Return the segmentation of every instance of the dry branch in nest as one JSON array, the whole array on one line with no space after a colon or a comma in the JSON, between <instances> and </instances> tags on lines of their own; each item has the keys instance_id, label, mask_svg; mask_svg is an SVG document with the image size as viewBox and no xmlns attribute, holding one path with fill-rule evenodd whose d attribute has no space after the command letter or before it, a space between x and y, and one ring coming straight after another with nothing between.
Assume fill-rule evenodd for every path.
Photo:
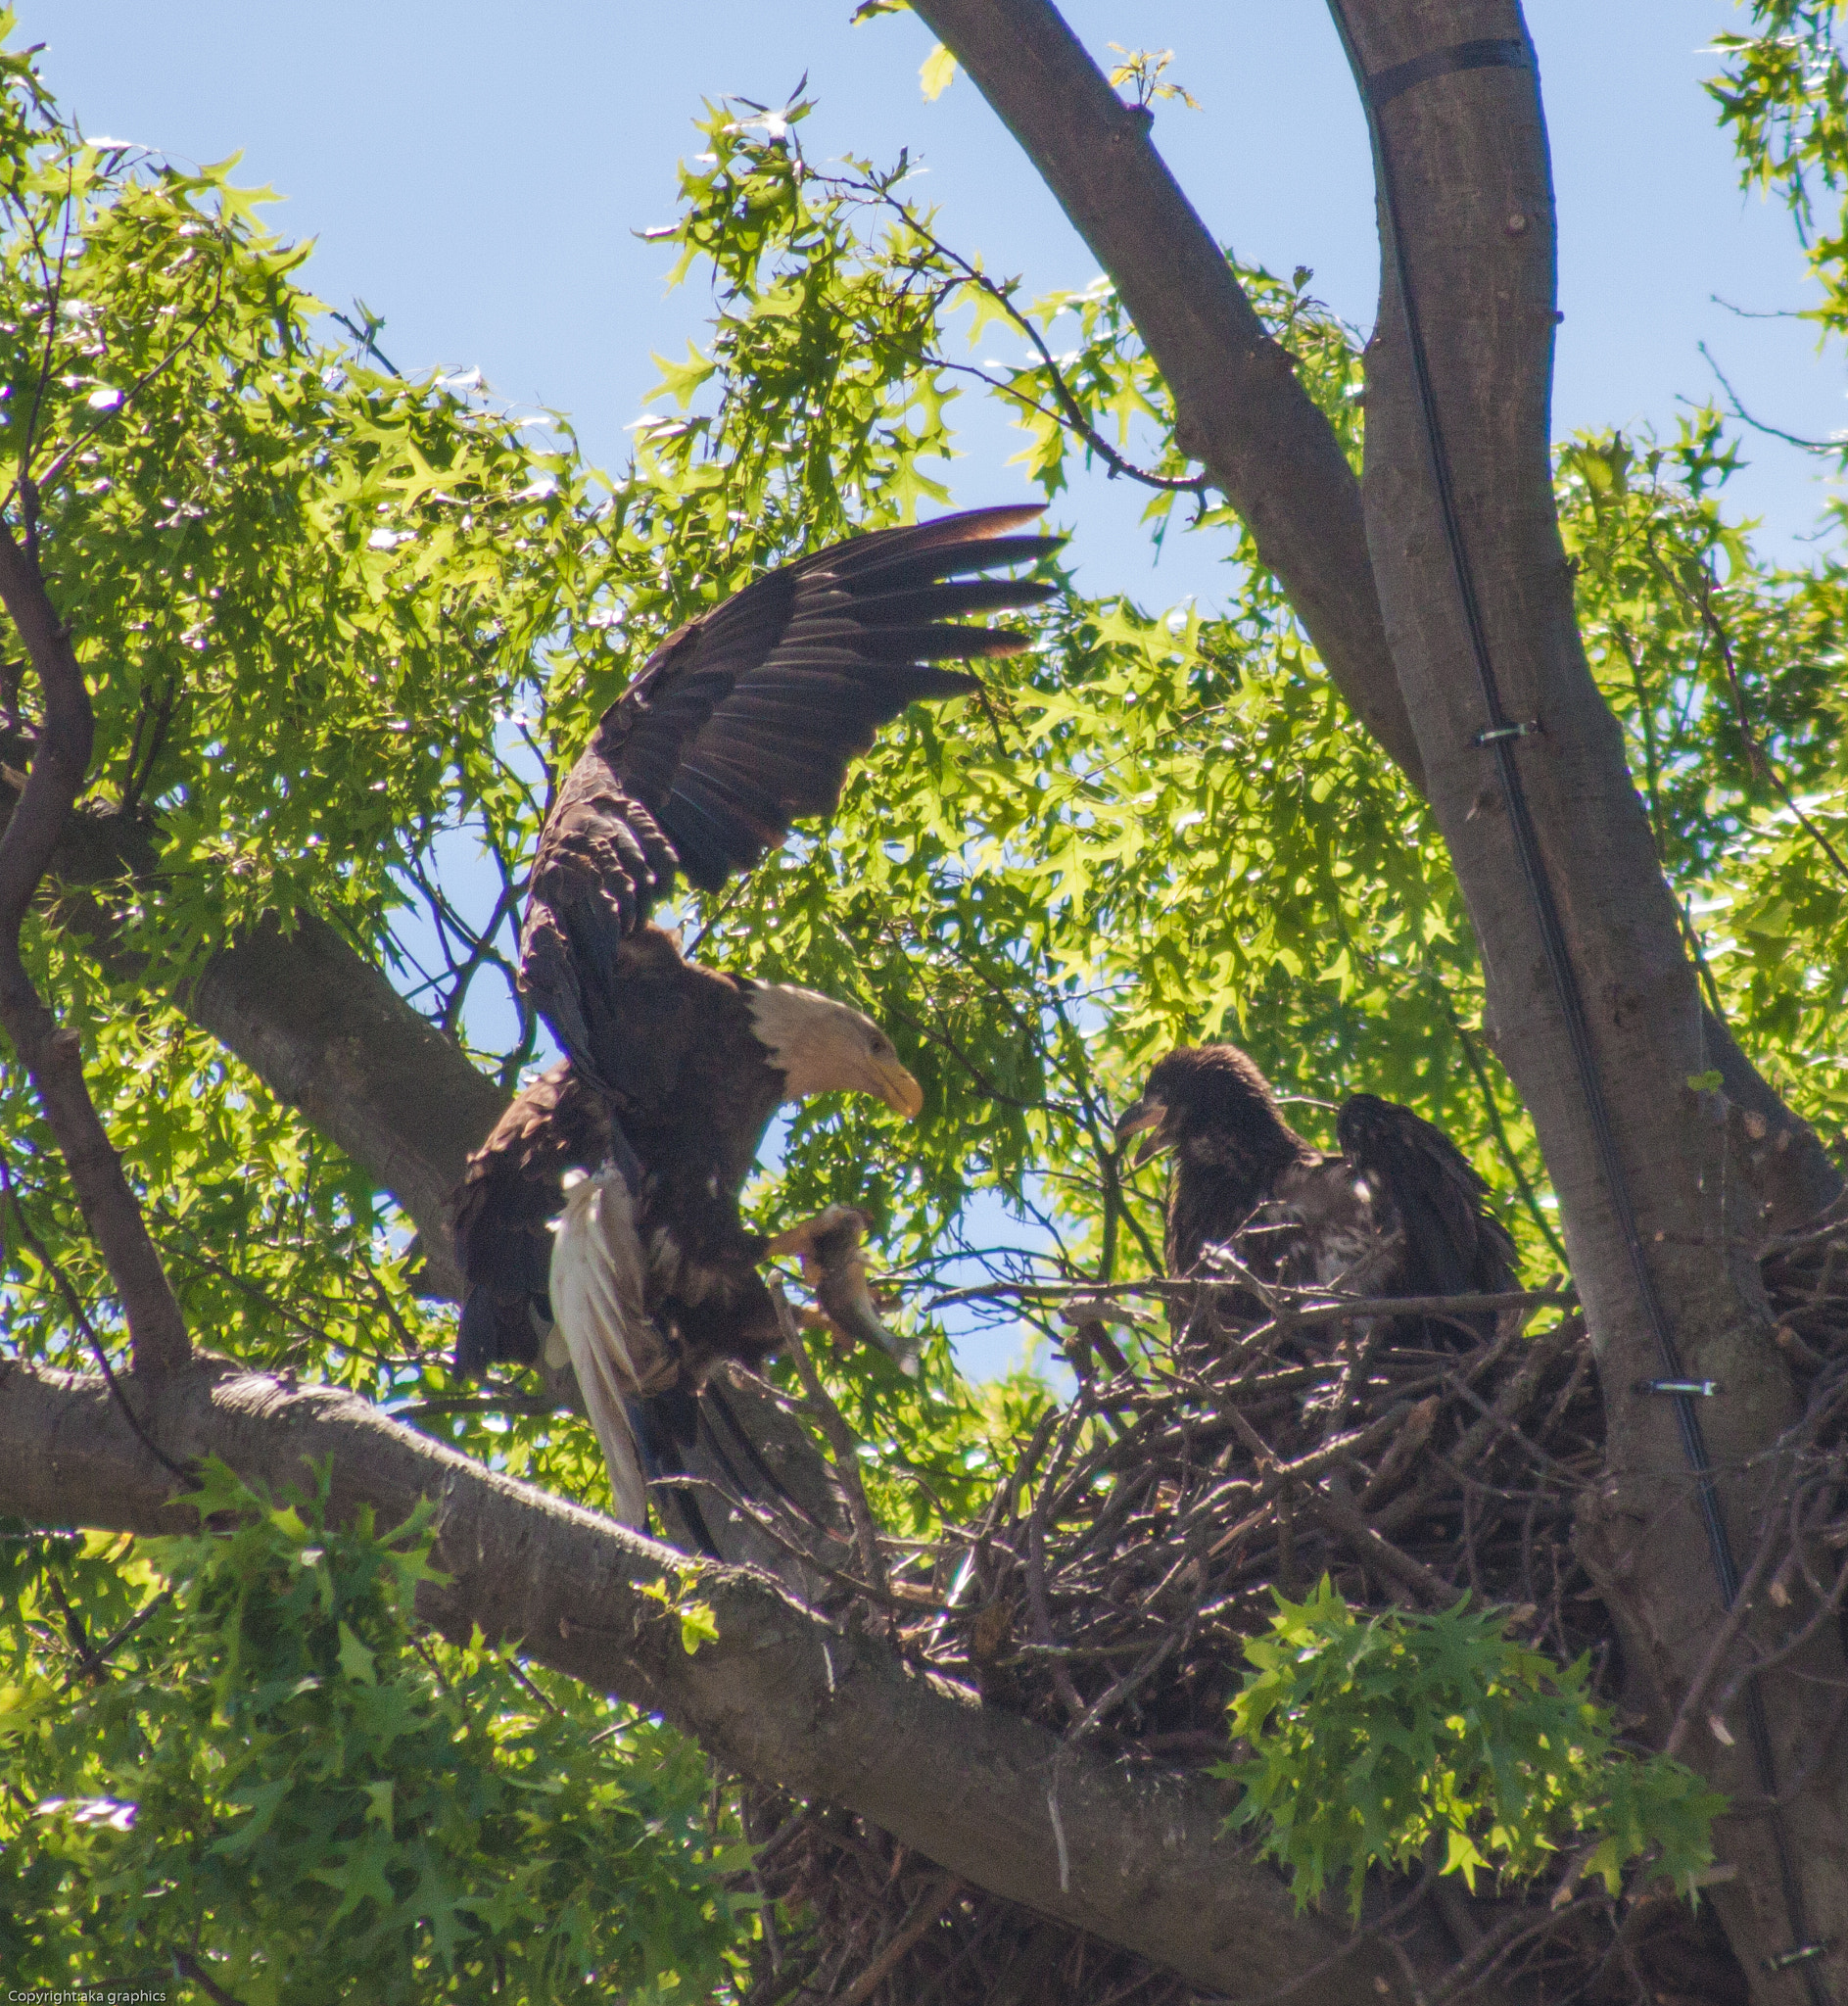
<instances>
[{"instance_id":1,"label":"dry branch in nest","mask_svg":"<svg viewBox=\"0 0 1848 2006\"><path fill-rule=\"evenodd\" d=\"M1564 1664L1588 1653L1594 1696L1617 1705L1625 1674L1612 1616L1572 1550L1573 1512L1602 1467L1603 1423L1596 1368L1577 1311L1534 1315L1544 1296L1456 1301L1448 1313L1387 1316L1366 1306L1220 1284L1170 1296L1181 1330L1132 1367L1095 1322L1066 1347L1080 1380L1072 1402L1046 1414L975 1523L947 1529L932 1549L885 1542L885 1578L866 1611L922 1667L1127 1762L1196 1770L1231 1757L1226 1705L1243 1679L1245 1641L1269 1627L1275 1590L1300 1599L1325 1574L1355 1608L1428 1610L1458 1601L1505 1609L1511 1633ZM748 2000L900 2005L1180 2006L1197 1995L1172 1974L954 1881L860 1819L760 1791L748 1800L752 1836L763 1844L751 1877L769 1917ZM1553 1885L1467 1900L1453 1877L1369 1888L1368 1929L1398 1942L1422 1973L1425 2006L1462 1997L1487 1979L1515 1998L1744 2006L1748 1988L1711 1915L1639 1887L1618 1902L1575 1881L1565 1860ZM1810 1491L1838 1482L1848 1352L1848 1223L1825 1218L1771 1247L1763 1265L1781 1346L1811 1386ZM1493 1337L1482 1338L1478 1313L1497 1311Z\"/></svg>"}]
</instances>

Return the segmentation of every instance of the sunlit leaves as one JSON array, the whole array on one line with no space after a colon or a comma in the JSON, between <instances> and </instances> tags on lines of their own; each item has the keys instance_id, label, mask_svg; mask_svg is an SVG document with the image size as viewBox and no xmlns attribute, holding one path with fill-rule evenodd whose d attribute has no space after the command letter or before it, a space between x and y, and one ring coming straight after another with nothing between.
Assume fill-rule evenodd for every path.
<instances>
[{"instance_id":1,"label":"sunlit leaves","mask_svg":"<svg viewBox=\"0 0 1848 2006\"><path fill-rule=\"evenodd\" d=\"M1263 1822L1262 1848L1288 1868L1300 1906L1344 1882L1357 1922L1367 1868L1381 1864L1410 1869L1422 1859L1475 1887L1479 1874L1515 1883L1536 1873L1558 1848L1593 1842L1582 1871L1601 1876L1614 1895L1638 1854L1684 1888L1712 1859L1712 1820L1726 1804L1682 1765L1658 1755L1635 1761L1620 1753L1612 1715L1586 1697L1587 1664L1562 1668L1509 1637L1504 1616L1454 1609L1425 1614L1357 1614L1325 1579L1300 1605L1280 1596L1270 1630L1245 1647L1253 1667L1230 1709L1233 1732L1249 1743L1251 1757L1225 1770L1245 1787L1234 1823Z\"/></svg>"},{"instance_id":2,"label":"sunlit leaves","mask_svg":"<svg viewBox=\"0 0 1848 2006\"><path fill-rule=\"evenodd\" d=\"M1809 313L1831 333L1848 333L1848 217L1842 207L1848 187L1848 65L1837 37L1842 11L1836 0L1751 0L1752 33L1721 33L1713 42L1728 67L1705 87L1718 105L1721 124L1730 128L1744 183L1776 194L1785 203L1808 249L1810 268L1824 289L1824 302Z\"/></svg>"},{"instance_id":3,"label":"sunlit leaves","mask_svg":"<svg viewBox=\"0 0 1848 2006\"><path fill-rule=\"evenodd\" d=\"M545 1672L521 1673L503 1653L448 1645L412 1628L410 1595L428 1569L428 1511L380 1536L365 1513L344 1526L327 1522L324 1497L274 1504L213 1465L198 1503L215 1529L196 1538L38 1547L7 1566L4 1637L32 1641L0 1684L0 1745L11 1786L0 1818L0 1941L9 1975L22 1984L62 1985L173 1975L192 1957L246 2006L288 2006L362 1991L369 2000L552 1999L596 1982L634 2000L710 1996L737 1924L719 1878L730 1861L705 1818L703 1765L671 1736Z\"/></svg>"},{"instance_id":4,"label":"sunlit leaves","mask_svg":"<svg viewBox=\"0 0 1848 2006\"><path fill-rule=\"evenodd\" d=\"M1825 552L1802 573L1766 568L1723 510L1724 482L1735 459L1711 411L1685 421L1672 445L1609 435L1580 439L1561 453L1559 490L1566 542L1577 563L1579 615L1595 675L1628 735L1632 761L1672 884L1685 905L1709 982L1730 1019L1749 1027L1750 1050L1793 1106L1837 1142L1848 1130L1848 1082L1840 1063L1848 965L1848 852L1841 839L1843 645L1848 604L1840 560Z\"/></svg>"}]
</instances>

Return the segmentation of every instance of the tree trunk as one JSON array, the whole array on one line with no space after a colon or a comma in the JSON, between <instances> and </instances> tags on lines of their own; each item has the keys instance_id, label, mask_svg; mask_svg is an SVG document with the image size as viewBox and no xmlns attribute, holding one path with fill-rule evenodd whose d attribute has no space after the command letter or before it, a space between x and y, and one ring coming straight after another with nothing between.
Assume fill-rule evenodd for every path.
<instances>
[{"instance_id":1,"label":"tree trunk","mask_svg":"<svg viewBox=\"0 0 1848 2006\"><path fill-rule=\"evenodd\" d=\"M1568 947L1647 1264L1688 1374L1723 1382L1700 1411L1731 1547L1747 1567L1789 1475L1775 1447L1800 1416L1771 1333L1753 1259L1768 1228L1783 1229L1840 1195L1841 1175L1702 1004L1614 720L1592 683L1578 633L1551 488L1549 406L1554 310L1554 216L1543 122L1533 63L1425 58L1471 43L1527 43L1514 0L1334 0L1362 79L1413 63L1381 115L1465 546L1507 718L1540 727L1515 753ZM1634 1391L1663 1371L1638 1280L1601 1170L1593 1126L1490 752L1474 742L1489 721L1438 502L1424 416L1412 380L1388 218L1380 324L1368 353L1364 561L1319 454L1307 481L1282 446L1277 384L1251 369L1249 329L1218 302L1229 274L1150 144L1148 120L1119 103L1047 0L915 0L1024 149L1114 282L1175 397L1179 435L1241 510L1359 716L1431 800L1456 866L1485 958L1491 1037L1534 1113L1600 1358L1611 1409L1609 1481L1584 1513L1585 1553L1617 1600L1639 1699L1664 1733L1720 1625L1722 1600L1672 1400ZM1844 1666L1831 1624L1765 1684L1777 1776L1808 1783L1786 1814L1786 1845L1814 1937L1848 1913L1842 1766L1826 1745ZM1765 1998L1794 1998L1808 1981L1843 1986L1848 1933L1825 1972L1816 1959L1767 1977L1761 1961L1795 1948L1777 1838L1763 1816L1727 1822L1720 1850L1740 1872L1717 1902ZM1730 1749L1701 1729L1686 1751L1742 1804L1759 1795L1740 1705ZM1800 1596L1776 1624L1754 1612L1749 1647L1765 1654L1809 1617ZM1380 606L1394 679L1385 680L1363 601ZM1686 1082L1715 1069L1723 1092L1698 1094ZM1320 496L1320 519L1285 499Z\"/></svg>"},{"instance_id":2,"label":"tree trunk","mask_svg":"<svg viewBox=\"0 0 1848 2006\"><path fill-rule=\"evenodd\" d=\"M1633 1249L1602 1162L1586 1083L1493 752L1478 741L1492 722L1464 600L1451 524L1481 609L1481 630L1506 719L1528 728L1512 754L1559 921L1645 1263L1688 1376L1721 1384L1695 1410L1717 1472L1718 1504L1741 1569L1757 1550L1791 1472L1779 1441L1802 1417L1755 1278L1771 1171L1802 1139L1785 1114L1752 1162L1722 1097L1690 1086L1718 1058L1616 722L1596 690L1583 650L1554 505L1548 413L1555 316L1554 209L1537 72L1515 0L1336 0L1362 79L1397 72L1377 112L1383 266L1381 316L1368 351L1364 498L1373 573L1435 814L1450 851L1483 953L1491 1037L1536 1121L1598 1358L1608 1415L1607 1481L1584 1513L1585 1550L1623 1606L1636 1680L1664 1733L1721 1625L1725 1605L1673 1400L1637 1389L1665 1371ZM1766 2000L1796 1998L1810 1976L1848 1985L1848 1934L1828 1957L1769 1977L1764 1963L1796 1947L1774 1820L1735 1816L1721 1829L1721 1852L1740 1873L1715 1894L1737 1953ZM1786 1811L1786 1854L1811 1929L1848 1915L1848 1830L1841 1765L1829 1760ZM1763 1684L1777 1778L1792 1781L1822 1753L1844 1665L1834 1625ZM1685 1752L1740 1803L1761 1795L1744 1703L1733 1708L1730 1748L1703 1728ZM1402 262L1427 355L1430 403L1455 496L1446 523L1398 282ZM1745 1634L1768 1654L1806 1614L1801 1606L1754 1613ZM1518 60L1483 60L1492 43Z\"/></svg>"}]
</instances>

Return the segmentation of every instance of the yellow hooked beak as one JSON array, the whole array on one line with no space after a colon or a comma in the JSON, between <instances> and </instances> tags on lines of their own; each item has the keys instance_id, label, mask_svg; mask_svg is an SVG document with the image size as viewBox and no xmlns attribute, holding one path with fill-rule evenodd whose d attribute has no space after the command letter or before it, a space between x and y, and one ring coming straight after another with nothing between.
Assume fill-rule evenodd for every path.
<instances>
[{"instance_id":1,"label":"yellow hooked beak","mask_svg":"<svg viewBox=\"0 0 1848 2006\"><path fill-rule=\"evenodd\" d=\"M909 1122L922 1112L924 1096L918 1081L896 1059L888 1060L873 1059L870 1063L875 1083L872 1090L891 1108Z\"/></svg>"},{"instance_id":2,"label":"yellow hooked beak","mask_svg":"<svg viewBox=\"0 0 1848 2006\"><path fill-rule=\"evenodd\" d=\"M1145 1095L1120 1116L1115 1127L1115 1136L1119 1146L1135 1135L1150 1131L1131 1159L1132 1168L1141 1168L1165 1145L1160 1127L1167 1112L1165 1104Z\"/></svg>"}]
</instances>

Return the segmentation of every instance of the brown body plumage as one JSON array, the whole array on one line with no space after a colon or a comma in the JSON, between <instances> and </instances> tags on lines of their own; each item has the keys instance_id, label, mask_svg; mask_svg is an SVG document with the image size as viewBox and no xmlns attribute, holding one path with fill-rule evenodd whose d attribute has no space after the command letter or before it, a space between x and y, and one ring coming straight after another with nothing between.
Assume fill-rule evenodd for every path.
<instances>
[{"instance_id":1,"label":"brown body plumage","mask_svg":"<svg viewBox=\"0 0 1848 2006\"><path fill-rule=\"evenodd\" d=\"M1226 1043L1172 1051L1153 1069L1142 1096L1117 1123L1120 1138L1147 1131L1143 1155L1165 1148L1172 1156L1164 1259L1170 1275L1183 1276L1209 1269L1215 1248L1229 1249L1260 1278L1302 1286L1338 1286L1350 1294L1378 1297L1497 1293L1517 1286L1514 1243L1488 1206L1487 1186L1447 1137L1410 1110L1364 1093L1350 1097L1337 1113L1338 1154L1317 1150L1288 1125L1263 1075L1247 1054ZM1397 1341L1446 1341L1442 1320L1402 1319L1392 1333ZM1479 1314L1462 1319L1479 1330L1493 1321Z\"/></svg>"},{"instance_id":2,"label":"brown body plumage","mask_svg":"<svg viewBox=\"0 0 1848 2006\"><path fill-rule=\"evenodd\" d=\"M712 891L784 838L794 818L833 810L849 764L911 700L971 692L975 680L937 661L1018 652L1023 636L960 624L958 616L1036 603L1052 587L966 575L1038 559L1056 541L1012 534L1039 511L1019 507L986 510L857 538L765 576L667 641L607 713L561 788L539 842L522 940L522 981L569 1058L525 1091L470 1165L455 1207L458 1250L470 1285L457 1362L474 1370L495 1357L534 1357L546 1306L536 1281L541 1233L562 1207L564 1170L611 1167L626 1178L644 1267L646 1310L694 1388L719 1356L757 1361L778 1342L776 1308L757 1269L766 1242L742 1226L736 1199L779 1103L839 1088L872 1091L908 1116L918 1112L920 1093L879 1028L858 1013L806 991L720 975L686 962L676 937L647 923L678 871Z\"/></svg>"}]
</instances>

